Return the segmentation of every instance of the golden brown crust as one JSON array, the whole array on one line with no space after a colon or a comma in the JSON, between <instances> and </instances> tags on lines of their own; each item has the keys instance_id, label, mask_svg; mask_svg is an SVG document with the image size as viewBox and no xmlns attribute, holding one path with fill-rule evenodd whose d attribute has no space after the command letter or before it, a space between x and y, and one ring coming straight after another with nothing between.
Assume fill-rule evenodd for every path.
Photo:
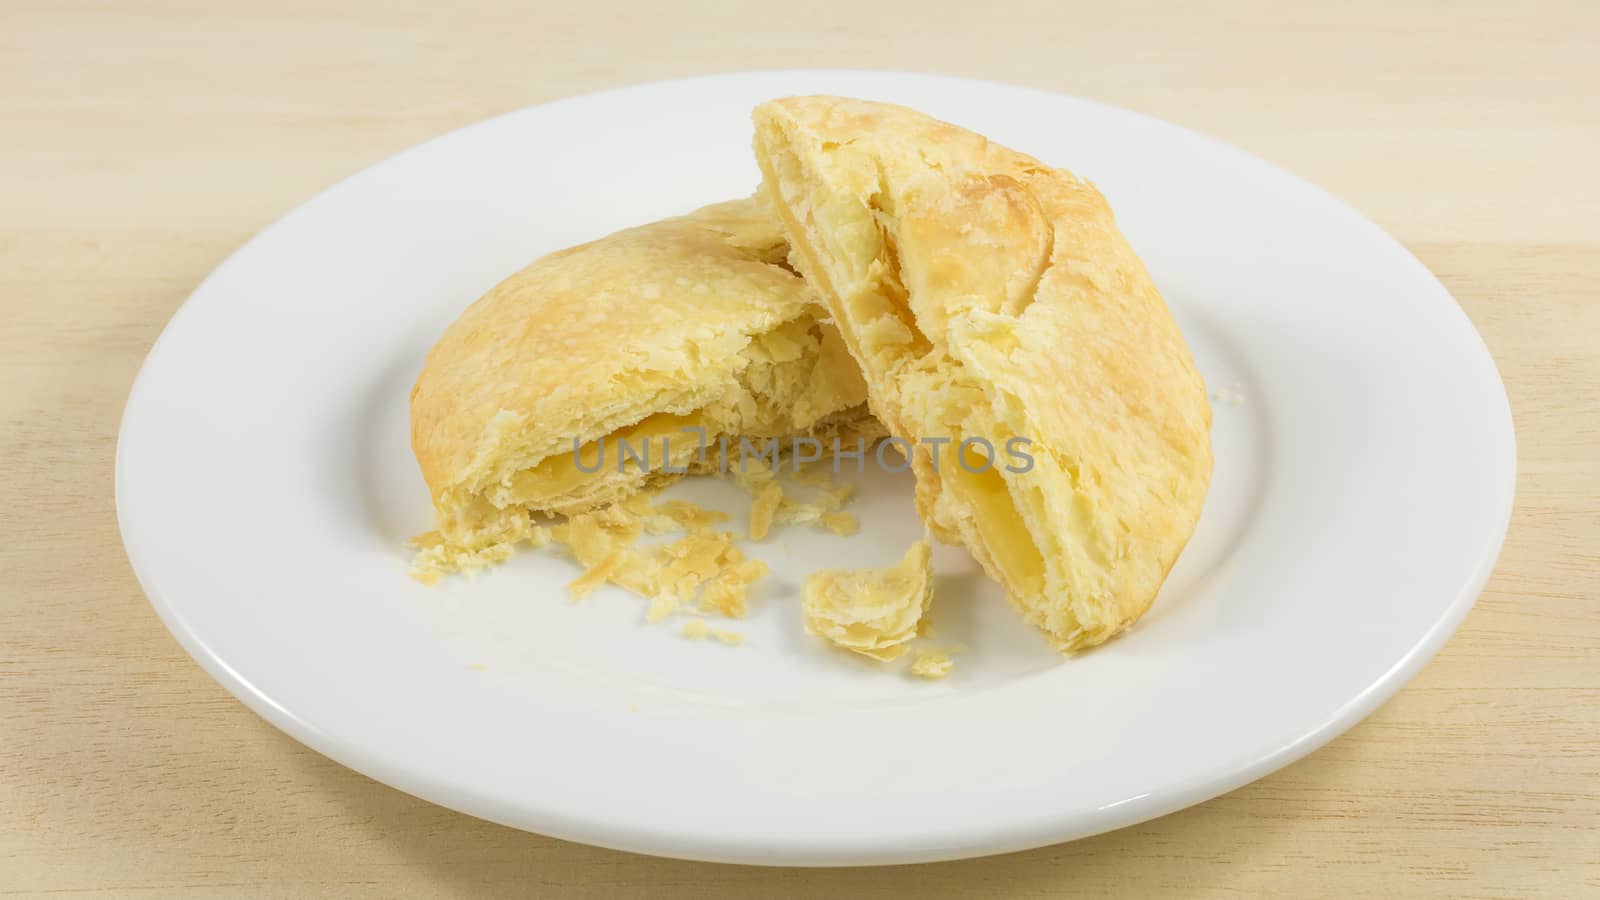
<instances>
[{"instance_id":1,"label":"golden brown crust","mask_svg":"<svg viewBox=\"0 0 1600 900\"><path fill-rule=\"evenodd\" d=\"M953 455L917 447L918 509L941 539L960 538L1003 585L1017 607L1065 650L1094 645L1121 631L1147 609L1198 520L1211 473L1209 404L1190 353L1150 277L1118 230L1104 198L1089 183L962 129L901 107L831 97L797 97L767 103L756 110L756 154L802 273L821 292L867 378L871 405L890 432L906 439L983 437L998 445L1012 438L1031 439L1032 471L972 475L961 470Z\"/></svg>"}]
</instances>

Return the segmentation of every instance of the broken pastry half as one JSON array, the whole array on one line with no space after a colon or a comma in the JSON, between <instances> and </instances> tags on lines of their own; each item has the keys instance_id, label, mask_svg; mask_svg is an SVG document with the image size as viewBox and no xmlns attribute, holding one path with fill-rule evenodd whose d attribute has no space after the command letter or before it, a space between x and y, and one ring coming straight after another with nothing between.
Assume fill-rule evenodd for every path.
<instances>
[{"instance_id":1,"label":"broken pastry half","mask_svg":"<svg viewBox=\"0 0 1600 900\"><path fill-rule=\"evenodd\" d=\"M919 512L941 539L965 543L1025 616L1065 651L1095 645L1122 631L1149 607L1198 520L1211 473L1210 408L1191 354L1152 280L1120 232L1102 195L1088 183L971 132L898 106L822 96L779 99L755 109L755 149L766 187L793 248L792 260L823 298L867 380L870 404L891 435L913 445Z\"/></svg>"},{"instance_id":2,"label":"broken pastry half","mask_svg":"<svg viewBox=\"0 0 1600 900\"><path fill-rule=\"evenodd\" d=\"M535 515L579 513L612 502L680 472L718 466L715 444L720 436L759 438L871 433L878 427L866 413L864 380L811 289L786 264L787 247L773 216L753 198L712 205L682 217L645 225L546 256L505 280L466 310L431 350L411 395L412 447L434 502L437 530L420 538L419 569L448 572L505 556L512 544L536 536Z\"/></svg>"}]
</instances>

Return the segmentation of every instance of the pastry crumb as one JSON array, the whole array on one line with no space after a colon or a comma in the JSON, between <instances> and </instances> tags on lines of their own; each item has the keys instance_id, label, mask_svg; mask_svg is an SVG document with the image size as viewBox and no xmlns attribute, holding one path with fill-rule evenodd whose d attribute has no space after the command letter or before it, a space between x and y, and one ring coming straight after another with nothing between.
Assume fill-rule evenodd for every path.
<instances>
[{"instance_id":1,"label":"pastry crumb","mask_svg":"<svg viewBox=\"0 0 1600 900\"><path fill-rule=\"evenodd\" d=\"M827 530L837 535L844 536L855 535L860 529L860 524L858 518L850 512L837 511L825 513L821 516L821 523Z\"/></svg>"},{"instance_id":2,"label":"pastry crumb","mask_svg":"<svg viewBox=\"0 0 1600 900\"><path fill-rule=\"evenodd\" d=\"M692 640L703 640L709 637L726 645L738 645L744 641L744 635L738 632L712 627L703 619L696 618L690 620L683 625L679 632L682 636Z\"/></svg>"},{"instance_id":3,"label":"pastry crumb","mask_svg":"<svg viewBox=\"0 0 1600 900\"><path fill-rule=\"evenodd\" d=\"M940 650L928 649L919 651L909 670L912 675L928 679L938 679L943 678L949 674L953 667L953 661L947 653Z\"/></svg>"},{"instance_id":4,"label":"pastry crumb","mask_svg":"<svg viewBox=\"0 0 1600 900\"><path fill-rule=\"evenodd\" d=\"M671 500L657 505L653 508L651 517L646 524L646 530L652 534L662 534L677 531L687 532L711 527L727 520L730 516L718 510L703 508L689 501L679 500Z\"/></svg>"},{"instance_id":5,"label":"pastry crumb","mask_svg":"<svg viewBox=\"0 0 1600 900\"><path fill-rule=\"evenodd\" d=\"M650 601L645 618L654 625L681 611L686 603L734 619L747 613L749 587L768 570L763 562L747 559L735 544L733 532L713 530L706 525L726 519L726 514L680 500L654 505L635 497L611 506L570 517L566 523L549 528L550 538L584 567L584 572L567 587L574 600L586 596L605 583L613 584ZM640 534L683 530L688 533L676 540L647 547L634 546Z\"/></svg>"},{"instance_id":6,"label":"pastry crumb","mask_svg":"<svg viewBox=\"0 0 1600 900\"><path fill-rule=\"evenodd\" d=\"M742 446L737 446L734 453L728 457L728 472L736 483L742 488L753 495L758 494L776 479L776 474L765 459L757 455L753 463Z\"/></svg>"},{"instance_id":7,"label":"pastry crumb","mask_svg":"<svg viewBox=\"0 0 1600 900\"><path fill-rule=\"evenodd\" d=\"M749 535L751 540L758 541L765 539L770 530L777 512L784 501L784 495L781 485L775 481L771 481L761 488L752 501L749 514Z\"/></svg>"},{"instance_id":8,"label":"pastry crumb","mask_svg":"<svg viewBox=\"0 0 1600 900\"><path fill-rule=\"evenodd\" d=\"M750 587L769 570L766 563L760 560L747 559L736 562L731 568L724 569L707 584L698 604L699 609L706 612L713 612L728 618L742 618L747 614Z\"/></svg>"},{"instance_id":9,"label":"pastry crumb","mask_svg":"<svg viewBox=\"0 0 1600 900\"><path fill-rule=\"evenodd\" d=\"M534 524L528 516L512 516L469 536L466 544L458 545L448 540L438 531L431 531L413 537L406 543L417 551L408 570L409 576L426 585L436 584L445 574L461 573L470 577L496 563L509 558L518 543L526 542L537 549L550 542L550 529Z\"/></svg>"},{"instance_id":10,"label":"pastry crumb","mask_svg":"<svg viewBox=\"0 0 1600 900\"><path fill-rule=\"evenodd\" d=\"M843 484L824 491L811 502L801 502L785 499L778 508L776 518L778 522L786 524L807 524L820 525L832 531L835 527L828 525L828 515L838 510L849 498L855 489L852 484ZM841 514L853 520L855 516L848 514Z\"/></svg>"},{"instance_id":11,"label":"pastry crumb","mask_svg":"<svg viewBox=\"0 0 1600 900\"><path fill-rule=\"evenodd\" d=\"M656 624L676 613L681 604L680 598L670 595L660 595L650 599L646 614L646 621L651 624Z\"/></svg>"},{"instance_id":12,"label":"pastry crumb","mask_svg":"<svg viewBox=\"0 0 1600 900\"><path fill-rule=\"evenodd\" d=\"M568 584L568 591L571 598L576 601L585 598L600 586L613 579L621 569L623 561L623 555L619 552L607 556L599 562L591 566L581 575Z\"/></svg>"},{"instance_id":13,"label":"pastry crumb","mask_svg":"<svg viewBox=\"0 0 1600 900\"><path fill-rule=\"evenodd\" d=\"M693 531L683 538L658 548L661 559L660 575L657 583L662 590L682 598L692 597L701 586L743 561L743 555L733 543L731 533L705 530Z\"/></svg>"},{"instance_id":14,"label":"pastry crumb","mask_svg":"<svg viewBox=\"0 0 1600 900\"><path fill-rule=\"evenodd\" d=\"M826 570L809 575L804 586L802 604L806 630L844 649L886 662L904 654L931 602L931 543L926 537L912 545L898 564L882 569L844 571Z\"/></svg>"}]
</instances>

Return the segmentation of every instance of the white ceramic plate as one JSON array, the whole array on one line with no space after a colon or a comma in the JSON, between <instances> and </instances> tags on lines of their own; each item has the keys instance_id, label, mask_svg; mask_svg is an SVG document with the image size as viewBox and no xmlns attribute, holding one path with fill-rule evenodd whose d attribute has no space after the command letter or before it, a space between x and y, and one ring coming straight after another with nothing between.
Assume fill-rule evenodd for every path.
<instances>
[{"instance_id":1,"label":"white ceramic plate","mask_svg":"<svg viewBox=\"0 0 1600 900\"><path fill-rule=\"evenodd\" d=\"M1385 701L1443 644L1481 589L1503 538L1513 492L1514 440L1504 390L1481 340L1443 287L1401 246L1339 201L1259 160L1191 132L1122 110L1034 90L933 76L850 72L784 72L719 76L626 88L519 111L431 141L350 178L294 211L239 250L197 289L152 349L127 404L117 453L117 506L129 557L155 608L189 653L248 706L302 742L389 785L477 816L568 839L655 854L746 863L843 864L925 861L999 852L1072 839L1164 814L1242 785L1315 749ZM530 551L487 577L428 590L405 577L407 536L429 527L427 496L408 449L407 394L426 349L461 309L504 276L545 252L753 189L748 110L766 98L813 91L899 102L964 125L1095 180L1163 290L1214 391L1216 472L1202 523L1151 613L1123 638L1074 659L1060 658L1019 621L963 551L940 549L934 644L966 643L951 677L931 683L824 648L802 632L796 591L806 572L825 565L883 565L918 535L908 476L868 475L857 506L865 531L851 540L790 528L753 551L773 564L738 648L690 641L643 621L641 601L609 589L576 606L564 599L571 563ZM736 511L744 501L726 483L684 488Z\"/></svg>"}]
</instances>

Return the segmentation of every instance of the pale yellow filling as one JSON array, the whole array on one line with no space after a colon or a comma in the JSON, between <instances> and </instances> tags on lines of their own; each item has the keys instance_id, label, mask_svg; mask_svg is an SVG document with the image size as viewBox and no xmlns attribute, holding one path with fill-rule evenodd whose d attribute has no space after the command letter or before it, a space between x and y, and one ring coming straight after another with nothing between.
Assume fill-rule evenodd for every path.
<instances>
[{"instance_id":1,"label":"pale yellow filling","mask_svg":"<svg viewBox=\"0 0 1600 900\"><path fill-rule=\"evenodd\" d=\"M620 460L627 459L626 467L637 469L639 462L621 455L621 445L624 441L639 455L648 442L650 470L659 470L666 461L662 449L664 439L668 441L675 458L682 459L682 451L699 446L696 433L682 431L686 428L705 428L705 423L698 413L683 415L657 413L606 436L604 448L597 440L582 445L576 454L564 451L545 458L530 468L518 472L512 477L510 499L512 503L536 505L541 501L567 494L602 472L616 472ZM599 463L599 470L585 472L579 468L579 463L591 469Z\"/></svg>"},{"instance_id":2,"label":"pale yellow filling","mask_svg":"<svg viewBox=\"0 0 1600 900\"><path fill-rule=\"evenodd\" d=\"M954 470L940 474L944 483L955 492L958 499L973 509L984 544L996 564L1005 576L1005 581L1017 591L1035 594L1043 592L1045 584L1045 563L1012 498L1003 476L994 470L971 472L957 466Z\"/></svg>"}]
</instances>

